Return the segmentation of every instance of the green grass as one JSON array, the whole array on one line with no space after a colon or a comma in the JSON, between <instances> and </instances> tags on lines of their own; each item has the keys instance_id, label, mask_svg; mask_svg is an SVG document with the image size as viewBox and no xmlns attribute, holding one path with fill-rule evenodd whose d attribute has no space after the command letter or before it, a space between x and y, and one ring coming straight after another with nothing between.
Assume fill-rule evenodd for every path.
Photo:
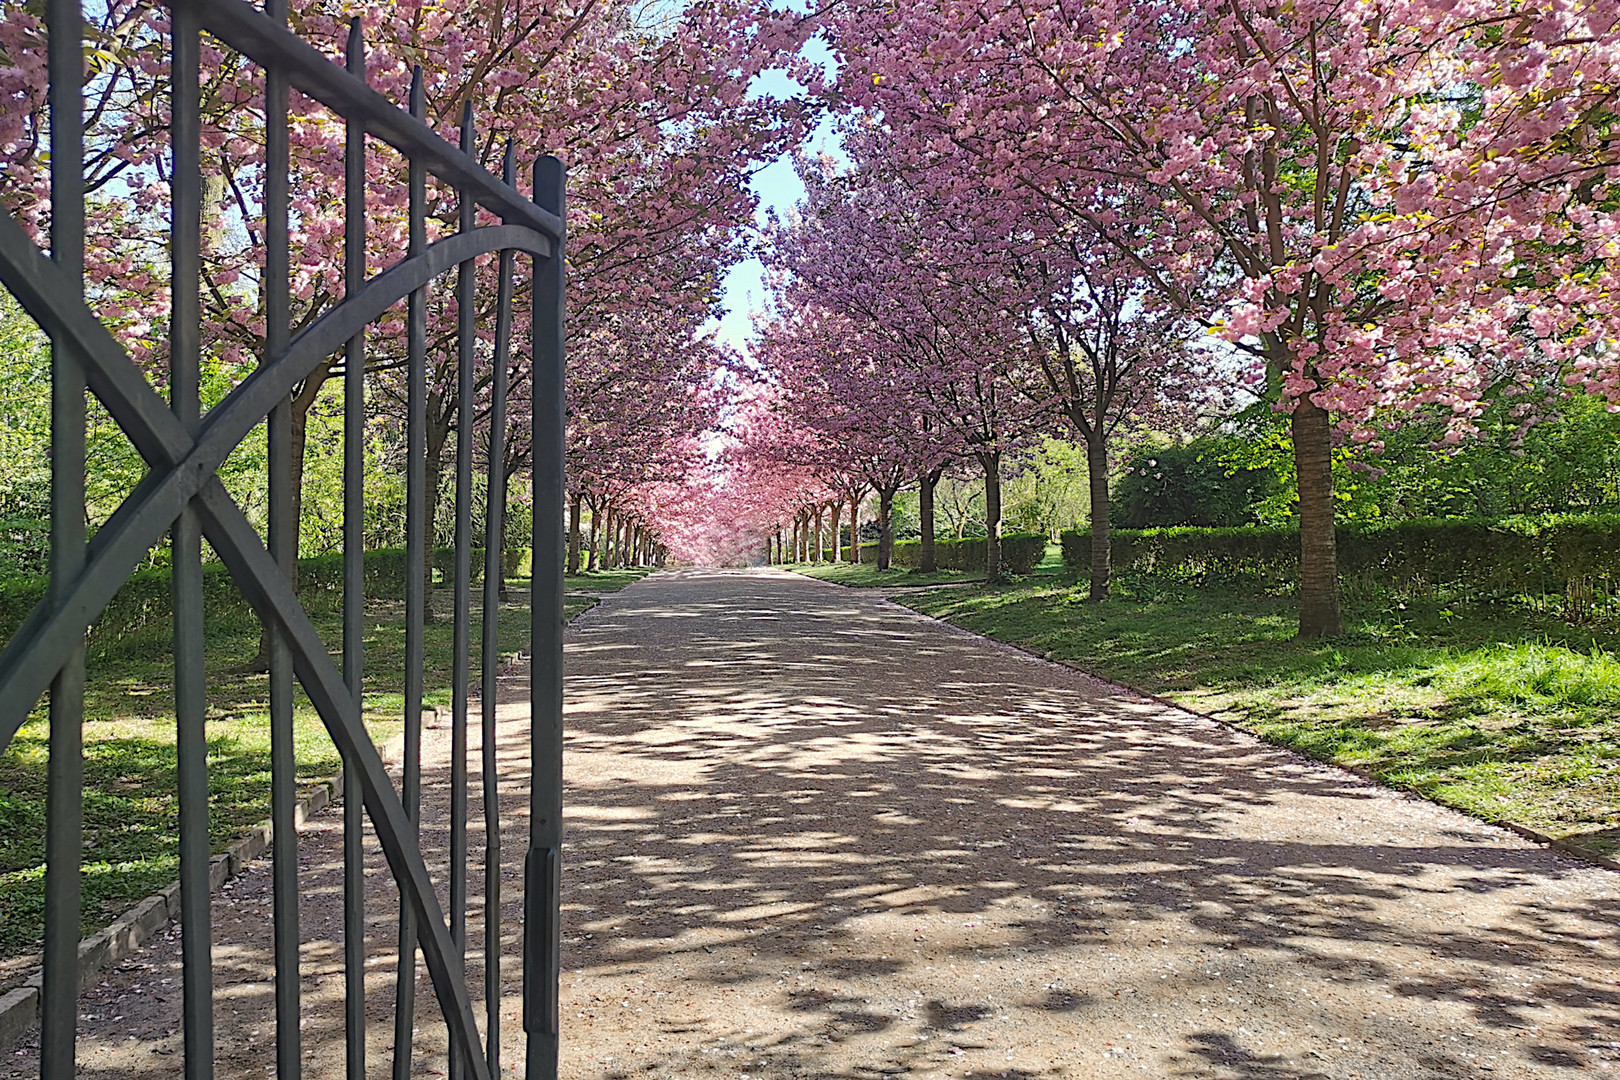
<instances>
[{"instance_id":1,"label":"green grass","mask_svg":"<svg viewBox=\"0 0 1620 1080\"><path fill-rule=\"evenodd\" d=\"M1620 626L1572 626L1556 614L1517 604L1366 601L1346 605L1346 635L1328 642L1297 642L1293 599L1209 588L1176 594L1124 584L1114 599L1091 605L1072 574L1052 573L1046 564L1023 583L919 593L903 598L914 609L1223 719L1321 760L1349 766L1399 788L1417 792L1485 819L1522 824L1601 854L1612 854L1620 840Z\"/></svg>"},{"instance_id":2,"label":"green grass","mask_svg":"<svg viewBox=\"0 0 1620 1080\"><path fill-rule=\"evenodd\" d=\"M608 593L617 591L639 580L652 572L650 568L635 567L609 570L585 571L578 574L565 575L565 587L571 591L594 593Z\"/></svg>"},{"instance_id":3,"label":"green grass","mask_svg":"<svg viewBox=\"0 0 1620 1080\"><path fill-rule=\"evenodd\" d=\"M93 933L137 900L175 880L178 868L171 637L166 627L156 626L125 635L106 635L88 659L85 738L84 934ZM270 783L267 678L242 670L258 649L258 621L240 606L209 613L207 624L208 720L211 843L216 853L268 814ZM44 833L48 727L41 706L0 756L0 960L36 952L42 940ZM402 729L405 628L401 601L367 600L364 707L373 738L381 743ZM340 759L316 713L300 692L294 711L299 781L312 784L340 771ZM440 617L426 626L424 679L427 705L449 705L453 655L448 588L435 591ZM500 648L504 657L515 656L529 641L529 604L524 581L513 580L510 600L500 610ZM592 575L586 584L571 578L564 611L570 619L599 601L582 593L609 593L642 575L642 570ZM311 618L329 644L341 640L340 609L330 598L309 600ZM479 679L481 618L476 591L472 625L472 679Z\"/></svg>"},{"instance_id":4,"label":"green grass","mask_svg":"<svg viewBox=\"0 0 1620 1080\"><path fill-rule=\"evenodd\" d=\"M966 582L976 580L973 576L962 571L943 570L930 573L899 567L891 567L880 572L872 562L855 564L840 562L815 564L805 563L785 564L782 568L807 576L851 587L901 587L934 585ZM982 573L977 580L983 580Z\"/></svg>"}]
</instances>

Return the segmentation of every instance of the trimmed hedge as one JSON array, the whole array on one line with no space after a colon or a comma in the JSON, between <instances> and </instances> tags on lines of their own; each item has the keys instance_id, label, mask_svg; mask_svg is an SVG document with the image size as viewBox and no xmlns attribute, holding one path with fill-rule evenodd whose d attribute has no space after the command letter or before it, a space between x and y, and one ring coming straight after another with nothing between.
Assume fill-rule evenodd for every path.
<instances>
[{"instance_id":1,"label":"trimmed hedge","mask_svg":"<svg viewBox=\"0 0 1620 1080\"><path fill-rule=\"evenodd\" d=\"M1001 542L1002 572L1019 575L1029 574L1045 555L1047 539L1044 534L1016 533L1003 536ZM979 537L957 541L936 539L935 553L937 568L982 573L986 569L987 538ZM921 564L921 540L894 541L891 556L891 565L918 569ZM862 543L859 548L862 564L875 564L879 545L875 543ZM849 561L851 549L846 545L841 550L842 559Z\"/></svg>"},{"instance_id":2,"label":"trimmed hedge","mask_svg":"<svg viewBox=\"0 0 1620 1080\"><path fill-rule=\"evenodd\" d=\"M170 571L166 566L139 569L128 579L91 627L91 643L110 635L119 636L160 622L166 625L172 617ZM37 576L0 579L0 643L10 639L46 593L49 580ZM403 597L406 578L406 556L403 548L367 550L364 555L364 589L367 596L392 600ZM334 600L341 596L343 585L343 554L333 553L298 560L298 593L305 602L324 597ZM247 603L221 562L206 562L203 567L204 612L215 615L247 609ZM445 586L453 581L454 548L437 549L434 564L442 569ZM484 558L483 549L473 549L473 580L481 580ZM508 551L506 558L509 566L527 553Z\"/></svg>"},{"instance_id":3,"label":"trimmed hedge","mask_svg":"<svg viewBox=\"0 0 1620 1080\"><path fill-rule=\"evenodd\" d=\"M1563 591L1588 579L1620 577L1620 515L1559 515L1500 519L1427 519L1342 525L1336 530L1340 577L1349 585L1371 589L1429 589L1447 585L1490 594L1538 594ZM1299 536L1297 527L1252 526L1231 528L1168 528L1113 531L1112 559L1115 569L1157 575L1197 575L1217 578L1295 580L1298 572ZM1090 532L1068 531L1062 535L1063 560L1069 566L1081 570L1089 566Z\"/></svg>"}]
</instances>

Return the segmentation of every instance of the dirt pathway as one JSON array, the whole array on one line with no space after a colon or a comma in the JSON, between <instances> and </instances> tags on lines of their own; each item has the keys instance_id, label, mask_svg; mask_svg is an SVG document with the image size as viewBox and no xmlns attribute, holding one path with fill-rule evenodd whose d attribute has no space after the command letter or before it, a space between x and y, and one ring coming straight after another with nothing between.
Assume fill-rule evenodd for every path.
<instances>
[{"instance_id":1,"label":"dirt pathway","mask_svg":"<svg viewBox=\"0 0 1620 1080\"><path fill-rule=\"evenodd\" d=\"M1217 725L921 617L877 597L778 572L680 572L647 578L578 619L570 638L564 914L564 1075L575 1080L705 1076L791 1080L915 1077L1201 1077L1242 1080L1620 1076L1620 875L1587 867L1457 814L1376 787ZM160 942L87 995L86 1076L177 1073L175 944ZM264 874L249 875L217 906L225 964L221 1032L243 1043L221 1075L262 1077L270 1060ZM339 1020L332 813L306 835L306 996L312 1076L340 1076L341 1049L320 1043ZM391 919L385 880L377 882L376 1007L386 1009ZM442 1072L436 1022L419 1024L422 1072ZM508 766L521 782L524 717L508 711ZM428 834L443 811L442 775L429 774ZM522 792L514 787L508 851L520 845ZM384 1069L390 1032L375 1024L373 1069ZM0 1075L28 1075L25 1055ZM442 732L424 753L441 762Z\"/></svg>"}]
</instances>

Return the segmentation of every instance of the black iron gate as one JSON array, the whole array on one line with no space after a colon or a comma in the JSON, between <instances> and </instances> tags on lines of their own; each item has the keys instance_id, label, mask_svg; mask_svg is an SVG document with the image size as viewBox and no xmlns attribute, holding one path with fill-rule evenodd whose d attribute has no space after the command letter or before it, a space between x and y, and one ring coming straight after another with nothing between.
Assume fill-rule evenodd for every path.
<instances>
[{"instance_id":1,"label":"black iron gate","mask_svg":"<svg viewBox=\"0 0 1620 1080\"><path fill-rule=\"evenodd\" d=\"M293 717L295 676L322 719L344 762L344 938L348 1080L367 1076L362 834L368 817L401 894L393 1069L394 1080L409 1078L418 945L449 1030L451 1075L486 1080L500 1073L500 847L496 763L497 594L502 572L503 465L516 255L532 256L533 539L530 832L524 873L523 1017L528 1078L556 1076L562 679L564 171L556 157L535 162L533 201L517 192L511 151L499 180L474 159L470 111L457 149L424 124L420 72L406 114L367 85L359 26L351 31L347 71L287 30L287 0L171 0L172 282L169 400L165 402L84 302L84 22L79 0L45 0L49 40L52 213L49 255L36 248L14 216L0 211L0 280L51 338L52 351L52 511L50 592L0 654L0 752L46 692L50 694L45 946L41 998L41 1077L63 1080L75 1076L82 845L84 648L86 630L152 548L168 536L171 547L178 775L185 1077L205 1080L215 1065L201 538L205 536L269 631L277 1076L300 1075L299 891ZM426 577L426 352L427 287L438 277L457 270L459 390L465 416L474 400L476 258L499 253L483 586L482 755L485 824L484 1029L481 1033L466 980L468 739L473 423L456 423L455 598L449 915L440 907L417 837ZM260 367L212 410L200 410L202 217L200 43L203 32L265 71L265 346ZM407 297L407 429L405 758L402 790L396 791L361 718L366 327ZM290 492L290 393L322 361L344 357L344 595L341 669L303 610L289 581L298 542ZM293 337L289 328L289 88L327 106L347 123L345 300ZM147 476L87 544L84 520L86 390L100 400L148 464ZM391 145L409 161L409 251L389 270L367 277L365 171L367 136ZM268 422L270 506L266 543L214 473L258 423ZM428 174L459 193L459 231L429 245L425 225ZM476 225L480 205L503 224Z\"/></svg>"}]
</instances>

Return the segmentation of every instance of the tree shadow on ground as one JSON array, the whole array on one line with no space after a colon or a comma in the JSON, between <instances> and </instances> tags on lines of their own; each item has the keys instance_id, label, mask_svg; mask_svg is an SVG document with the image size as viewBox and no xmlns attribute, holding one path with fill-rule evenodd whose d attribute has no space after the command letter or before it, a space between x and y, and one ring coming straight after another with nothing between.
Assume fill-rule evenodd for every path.
<instances>
[{"instance_id":1,"label":"tree shadow on ground","mask_svg":"<svg viewBox=\"0 0 1620 1080\"><path fill-rule=\"evenodd\" d=\"M1620 889L1609 876L1209 723L825 584L739 575L720 591L710 575L676 574L630 590L584 617L572 633L569 656L563 979L564 1075L579 1080L700 1076L835 1080L889 1076L1091 1078L1136 1075L1252 1080L1363 1075L1452 1080L1493 1059L1504 1076L1563 1076L1590 1069L1617 1035ZM172 942L86 997L93 1035L81 1051L82 1074L100 1080L177 1071L178 952ZM218 1065L221 1078L262 1078L271 1057L268 873L235 884L216 938L216 1013L233 1049ZM302 840L306 1072L342 1072L341 895L335 814L326 814ZM517 981L522 850L526 833L528 724L511 712L502 730L507 1063L522 1062ZM375 1070L390 1059L395 891L374 849L370 859L369 1054ZM444 889L446 775L433 759L425 772L424 853ZM443 1028L424 979L416 1039L420 1075L444 1070ZM473 830L469 980L479 1000L482 837ZM166 999L139 1022L111 1010L156 987ZM0 1078L30 1075L22 1059L0 1067Z\"/></svg>"}]
</instances>

